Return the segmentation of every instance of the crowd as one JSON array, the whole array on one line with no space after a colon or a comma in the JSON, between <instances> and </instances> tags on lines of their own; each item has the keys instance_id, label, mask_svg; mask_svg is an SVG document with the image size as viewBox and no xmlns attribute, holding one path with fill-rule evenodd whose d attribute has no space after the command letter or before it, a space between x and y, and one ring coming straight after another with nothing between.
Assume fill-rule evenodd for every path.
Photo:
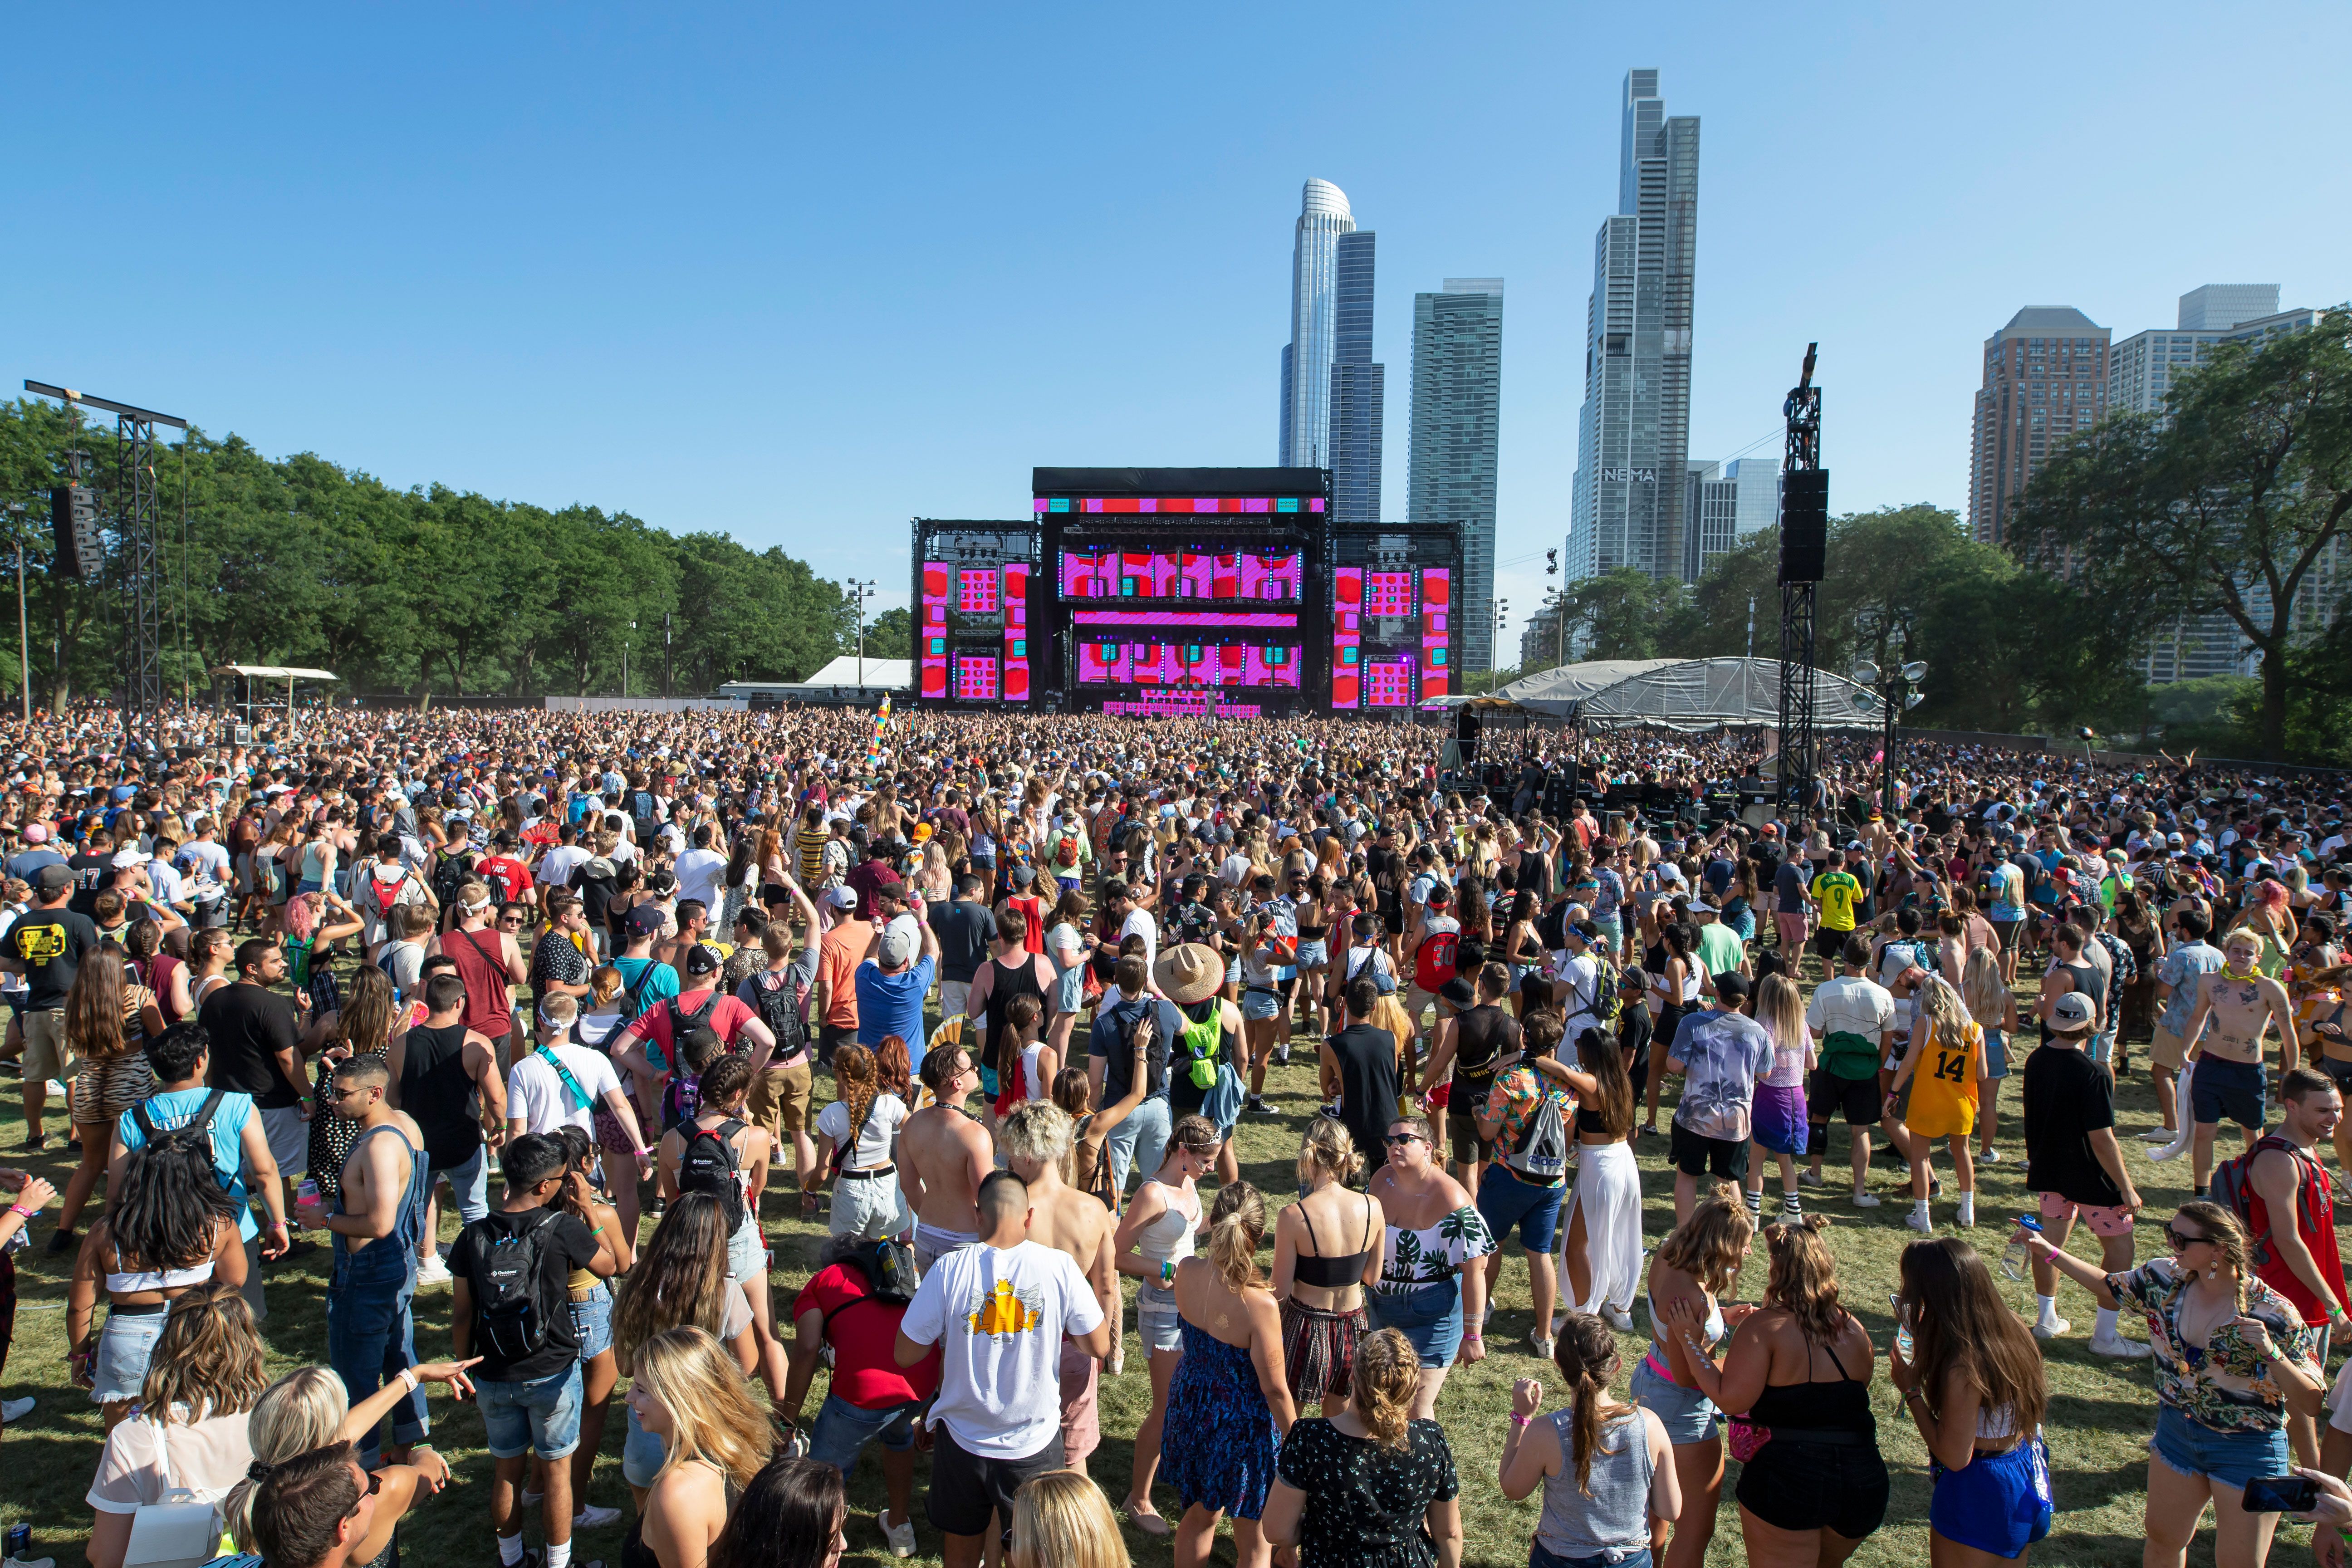
<instances>
[{"instance_id":1,"label":"crowd","mask_svg":"<svg viewBox=\"0 0 2352 1568\"><path fill-rule=\"evenodd\" d=\"M1775 818L1716 814L1759 762L1751 738L1528 733L1469 774L1440 774L1435 731L1332 721L1155 721L782 710L743 715L319 710L272 744L187 713L128 743L104 712L5 728L0 953L28 1154L49 1170L0 1172L0 1365L25 1247L71 1258L61 1347L106 1432L87 1501L93 1568L396 1563L400 1519L453 1484L426 1387L479 1408L499 1563L567 1568L576 1531L623 1523L590 1489L614 1449L629 1495L622 1568L779 1568L835 1560L851 1531L843 1480L871 1446L884 1480L877 1538L905 1558L926 1523L949 1564L1125 1564L1131 1534L1202 1564L1224 1529L1242 1564L1457 1564L1465 1544L1450 1424L1502 1422L1499 1490L1540 1500L1530 1564L1699 1564L1716 1533L1729 1454L1744 1555L1765 1565L1837 1564L1885 1522L1891 1489L1872 1390L1885 1377L1930 1458L1936 1563L2019 1562L2053 1525L2044 1342L2071 1335L2062 1297L2090 1298L2093 1353L2153 1363L2145 1561L2179 1565L2208 1510L2226 1568L2263 1562L2284 1513L2316 1519L2323 1563L2352 1523L2352 1374L2327 1376L2333 1331L2352 1320L2331 1196L2352 1152L2343 937L2352 896L2342 783L1923 746L1883 805L1861 750L1832 750L1817 800ZM1841 1292L1828 1216L1870 1207L1877 1147L1899 1161L1909 1227L1885 1347ZM1299 1049L1320 1091L1297 1125L1295 1201L1244 1180L1234 1138ZM2009 1278L2031 1267L2036 1310L2017 1314L1971 1239L1979 1169L2021 1159L2040 1214L1997 1229ZM324 1251L326 1363L268 1378L263 1327L310 1299L284 1289L289 1262ZM1150 1396L1125 1478L1092 1477L1102 1377L1127 1376L1129 1308ZM2195 1188L2146 1261L2126 1137L2190 1165ZM1551 1363L1496 1414L1443 1399L1449 1371L1507 1350ZM1533 1310L1524 1346L1486 1344L1515 1232ZM782 1224L823 1219L824 1251L789 1299L775 1293ZM1639 1148L1674 1166L1672 1229L1645 1237ZM1639 811L1546 790L1563 763L1640 790ZM2115 1102L2140 1051L2159 1118L2127 1133ZM2018 1137L2000 1140L2000 1086L2013 1076ZM1824 1174L1843 1121L1852 1182Z\"/></svg>"}]
</instances>

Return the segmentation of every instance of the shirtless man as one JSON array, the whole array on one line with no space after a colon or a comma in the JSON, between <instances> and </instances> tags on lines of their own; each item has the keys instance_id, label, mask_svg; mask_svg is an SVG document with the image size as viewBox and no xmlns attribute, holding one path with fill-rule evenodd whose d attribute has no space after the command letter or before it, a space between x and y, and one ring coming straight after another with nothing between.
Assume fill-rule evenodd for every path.
<instances>
[{"instance_id":1,"label":"shirtless man","mask_svg":"<svg viewBox=\"0 0 2352 1568\"><path fill-rule=\"evenodd\" d=\"M2275 1022L2281 1036L2283 1070L2296 1066L2297 1048L2292 1003L2284 985L2255 970L2263 943L2255 932L2240 927L2223 942L2224 968L2203 976L2185 1033L2193 1041L2186 1058L2197 1067L2191 1081L2192 1151L2196 1194L2206 1196L2218 1124L2225 1114L2239 1125L2249 1148L2260 1138L2264 1121L2266 1079L2262 1047L2267 1028Z\"/></svg>"},{"instance_id":2,"label":"shirtless man","mask_svg":"<svg viewBox=\"0 0 2352 1568\"><path fill-rule=\"evenodd\" d=\"M1009 1169L1027 1184L1032 1210L1027 1239L1063 1251L1073 1258L1092 1287L1108 1321L1117 1325L1123 1303L1114 1262L1112 1215L1097 1198L1065 1184L1060 1174L1061 1162L1071 1147L1074 1124L1068 1114L1048 1100L1028 1100L1013 1109L1002 1129ZM1075 1341L1064 1340L1059 1369L1064 1468L1085 1475L1088 1458L1101 1441L1097 1411L1098 1361Z\"/></svg>"},{"instance_id":3,"label":"shirtless man","mask_svg":"<svg viewBox=\"0 0 2352 1568\"><path fill-rule=\"evenodd\" d=\"M992 1139L981 1123L961 1109L979 1079L968 1048L944 1046L925 1056L919 1076L936 1101L910 1117L900 1129L897 1154L901 1185L917 1217L914 1254L919 1271L926 1271L942 1254L978 1240L978 1185L994 1169Z\"/></svg>"},{"instance_id":4,"label":"shirtless man","mask_svg":"<svg viewBox=\"0 0 2352 1568\"><path fill-rule=\"evenodd\" d=\"M383 1058L370 1054L346 1058L331 1077L331 1110L360 1123L360 1131L341 1167L340 1201L331 1212L315 1199L297 1208L302 1226L331 1231L335 1264L327 1295L329 1360L350 1389L364 1399L415 1361L411 1317L415 1263L412 1251L421 1232L425 1202L422 1131L415 1120L388 1102L392 1076ZM405 1462L409 1447L423 1443L430 1428L421 1390L413 1389L392 1409L396 1462ZM378 1462L378 1432L371 1429L360 1443L362 1464Z\"/></svg>"}]
</instances>

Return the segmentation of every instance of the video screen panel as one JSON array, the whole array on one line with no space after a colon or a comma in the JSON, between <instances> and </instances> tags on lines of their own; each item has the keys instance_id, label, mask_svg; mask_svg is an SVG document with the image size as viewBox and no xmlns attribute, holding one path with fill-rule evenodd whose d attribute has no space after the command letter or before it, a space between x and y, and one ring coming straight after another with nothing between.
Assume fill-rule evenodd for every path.
<instances>
[{"instance_id":1,"label":"video screen panel","mask_svg":"<svg viewBox=\"0 0 2352 1568\"><path fill-rule=\"evenodd\" d=\"M1215 552L1213 548L1131 550L1063 550L1059 572L1060 599L1069 604L1117 599L1186 603L1228 601L1298 605L1303 597L1303 556L1298 552Z\"/></svg>"},{"instance_id":2,"label":"video screen panel","mask_svg":"<svg viewBox=\"0 0 2352 1568\"><path fill-rule=\"evenodd\" d=\"M1297 645L1279 644L1097 640L1091 638L1078 643L1078 681L1081 687L1134 686L1169 688L1298 688L1302 650Z\"/></svg>"},{"instance_id":3,"label":"video screen panel","mask_svg":"<svg viewBox=\"0 0 2352 1568\"><path fill-rule=\"evenodd\" d=\"M929 560L924 563L918 664L922 698L981 703L1026 703L1030 697L1027 638L1027 585L1031 566L1016 561L982 566Z\"/></svg>"},{"instance_id":4,"label":"video screen panel","mask_svg":"<svg viewBox=\"0 0 2352 1568\"><path fill-rule=\"evenodd\" d=\"M1333 710L1409 708L1450 690L1451 632L1451 574L1449 569L1381 565L1341 565L1334 572L1330 700Z\"/></svg>"}]
</instances>

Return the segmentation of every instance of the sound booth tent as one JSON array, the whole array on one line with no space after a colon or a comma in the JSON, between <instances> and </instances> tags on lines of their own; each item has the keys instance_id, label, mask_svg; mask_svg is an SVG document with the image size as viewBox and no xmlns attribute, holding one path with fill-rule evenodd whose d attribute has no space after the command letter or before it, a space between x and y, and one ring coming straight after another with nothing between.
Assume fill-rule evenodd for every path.
<instances>
[{"instance_id":1,"label":"sound booth tent","mask_svg":"<svg viewBox=\"0 0 2352 1568\"><path fill-rule=\"evenodd\" d=\"M1532 712L1601 728L1648 726L1684 731L1776 726L1779 722L1780 661L1764 658L1717 658L1588 661L1541 671L1504 687L1501 694ZM1816 669L1815 726L1820 731L1875 731L1884 721L1880 699L1867 689L1827 670Z\"/></svg>"}]
</instances>

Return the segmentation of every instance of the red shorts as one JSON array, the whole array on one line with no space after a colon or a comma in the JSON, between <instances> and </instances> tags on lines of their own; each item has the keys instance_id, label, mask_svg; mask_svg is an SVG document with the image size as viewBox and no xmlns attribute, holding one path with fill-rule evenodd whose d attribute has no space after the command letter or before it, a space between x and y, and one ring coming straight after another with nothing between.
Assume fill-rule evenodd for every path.
<instances>
[{"instance_id":1,"label":"red shorts","mask_svg":"<svg viewBox=\"0 0 2352 1568\"><path fill-rule=\"evenodd\" d=\"M1061 1428L1065 1468L1082 1470L1089 1455L1100 1445L1097 1397L1099 1363L1077 1343L1065 1340L1059 1363Z\"/></svg>"},{"instance_id":2,"label":"red shorts","mask_svg":"<svg viewBox=\"0 0 2352 1568\"><path fill-rule=\"evenodd\" d=\"M1804 913L1781 911L1775 915L1781 945L1785 947L1802 947L1808 937L1808 921Z\"/></svg>"},{"instance_id":3,"label":"red shorts","mask_svg":"<svg viewBox=\"0 0 2352 1568\"><path fill-rule=\"evenodd\" d=\"M2058 1222L2078 1217L2094 1235L2102 1238L2129 1235L2133 1227L2133 1216L2130 1211L2118 1207L2075 1204L2054 1193L2040 1194L2040 1215L2045 1222Z\"/></svg>"}]
</instances>

